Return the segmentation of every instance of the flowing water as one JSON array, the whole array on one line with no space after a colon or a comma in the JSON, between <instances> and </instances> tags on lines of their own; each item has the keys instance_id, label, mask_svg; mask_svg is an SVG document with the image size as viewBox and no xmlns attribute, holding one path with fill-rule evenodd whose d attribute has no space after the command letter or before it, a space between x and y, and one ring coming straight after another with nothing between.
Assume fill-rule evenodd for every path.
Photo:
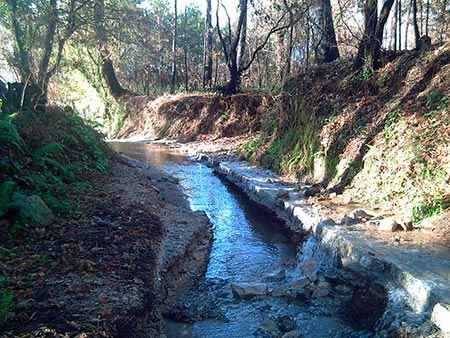
<instances>
[{"instance_id":1,"label":"flowing water","mask_svg":"<svg viewBox=\"0 0 450 338\"><path fill-rule=\"evenodd\" d=\"M114 143L113 148L129 156L153 166L179 179L189 197L191 209L205 211L213 226L214 232L214 239L205 281L198 293L200 300L202 293L213 299L220 316L189 323L166 321L166 334L169 338L174 337L281 337L280 331L271 327L283 316L289 316L296 324L305 337L357 337L366 336L367 332L354 330L337 315L341 310L332 297L306 303L295 301L288 302L285 298L264 296L246 300L233 299L230 286L232 282L243 282L256 283L267 282L274 287L303 277L297 265L296 247L282 230L277 220L251 202L235 188L215 175L211 169L203 164L191 160L176 149L153 143Z\"/></svg>"}]
</instances>

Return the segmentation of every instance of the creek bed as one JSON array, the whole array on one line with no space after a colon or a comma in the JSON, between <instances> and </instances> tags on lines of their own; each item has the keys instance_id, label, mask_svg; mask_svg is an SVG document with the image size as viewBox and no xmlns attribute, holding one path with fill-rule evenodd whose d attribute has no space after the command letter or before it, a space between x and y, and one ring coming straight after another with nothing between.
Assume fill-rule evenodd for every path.
<instances>
[{"instance_id":1,"label":"creek bed","mask_svg":"<svg viewBox=\"0 0 450 338\"><path fill-rule=\"evenodd\" d=\"M286 328L281 322L294 323L296 331L306 337L360 337L371 336L371 332L362 327L357 328L346 319L346 306L350 300L351 290L345 285L333 285L322 282L326 289L325 296L302 298L290 297L258 296L247 300L234 298L231 289L231 283L266 283L271 290L305 278L298 264L300 258L295 244L291 242L290 237L282 231L283 227L273 216L253 203L235 187L214 174L212 169L203 164L191 160L177 150L165 145L154 143L133 143L122 142L113 144L114 149L138 160L149 164L177 178L188 195L191 208L195 211L200 210L205 212L213 225L214 239L205 278L200 284L199 289L188 292L166 322L166 337L281 337ZM322 281L314 281L317 286Z\"/></svg>"}]
</instances>

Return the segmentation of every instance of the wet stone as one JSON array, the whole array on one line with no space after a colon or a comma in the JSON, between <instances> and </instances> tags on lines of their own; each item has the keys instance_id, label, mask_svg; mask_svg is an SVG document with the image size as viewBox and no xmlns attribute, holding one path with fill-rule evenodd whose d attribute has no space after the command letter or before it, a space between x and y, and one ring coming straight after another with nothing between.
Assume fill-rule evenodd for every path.
<instances>
[{"instance_id":1,"label":"wet stone","mask_svg":"<svg viewBox=\"0 0 450 338\"><path fill-rule=\"evenodd\" d=\"M300 331L296 330L292 330L292 331L287 332L281 337L284 338L302 338L303 336L303 335Z\"/></svg>"},{"instance_id":2,"label":"wet stone","mask_svg":"<svg viewBox=\"0 0 450 338\"><path fill-rule=\"evenodd\" d=\"M282 337L282 333L280 331L276 322L272 321L268 320L270 321L263 322L253 333L255 337L264 338L280 338Z\"/></svg>"},{"instance_id":3,"label":"wet stone","mask_svg":"<svg viewBox=\"0 0 450 338\"><path fill-rule=\"evenodd\" d=\"M284 316L282 316L277 319L278 324L278 328L283 332L288 332L296 329L296 322L290 317L286 315Z\"/></svg>"},{"instance_id":4,"label":"wet stone","mask_svg":"<svg viewBox=\"0 0 450 338\"><path fill-rule=\"evenodd\" d=\"M272 292L272 296L277 297L281 297L286 295L286 291L291 290L297 291L302 289L309 284L309 281L305 278L303 278L280 286L275 288Z\"/></svg>"},{"instance_id":5,"label":"wet stone","mask_svg":"<svg viewBox=\"0 0 450 338\"><path fill-rule=\"evenodd\" d=\"M259 296L266 295L268 291L268 285L263 283L232 283L231 286L233 297L239 299L250 299L256 296Z\"/></svg>"},{"instance_id":6,"label":"wet stone","mask_svg":"<svg viewBox=\"0 0 450 338\"><path fill-rule=\"evenodd\" d=\"M285 270L281 270L277 272L275 272L273 273L268 275L265 279L267 282L279 282L286 278L286 272Z\"/></svg>"}]
</instances>

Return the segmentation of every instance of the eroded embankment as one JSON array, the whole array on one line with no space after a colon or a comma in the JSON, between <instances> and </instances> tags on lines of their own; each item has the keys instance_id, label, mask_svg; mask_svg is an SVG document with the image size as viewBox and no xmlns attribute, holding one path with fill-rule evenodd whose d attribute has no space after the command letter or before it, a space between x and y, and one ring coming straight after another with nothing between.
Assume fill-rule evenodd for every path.
<instances>
[{"instance_id":1,"label":"eroded embankment","mask_svg":"<svg viewBox=\"0 0 450 338\"><path fill-rule=\"evenodd\" d=\"M342 283L351 287L353 294L348 310L347 316L357 324L371 325L377 336L397 336L402 334L432 336L437 336L448 331L448 325L450 297L450 270L448 263L450 256L445 247L427 247L418 243L401 243L393 244L380 238L370 238L365 235L366 229L363 224L357 225L357 216L353 226L322 217L306 204L301 192L306 187L284 184L276 174L259 168L251 167L242 162L219 162L204 155L199 155L200 159L213 166L217 172L238 186L254 201L276 212L279 217L285 221L288 229L302 235L309 234L301 249L300 264L306 276L318 273L321 277L333 283Z\"/></svg>"}]
</instances>

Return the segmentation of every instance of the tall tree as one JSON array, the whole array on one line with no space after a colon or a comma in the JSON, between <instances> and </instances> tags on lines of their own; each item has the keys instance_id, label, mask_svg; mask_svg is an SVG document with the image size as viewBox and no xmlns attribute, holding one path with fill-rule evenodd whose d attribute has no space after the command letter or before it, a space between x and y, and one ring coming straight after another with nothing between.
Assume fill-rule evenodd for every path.
<instances>
[{"instance_id":1,"label":"tall tree","mask_svg":"<svg viewBox=\"0 0 450 338\"><path fill-rule=\"evenodd\" d=\"M412 0L412 8L413 20L413 24L415 36L415 47L418 48L419 44L420 35L418 23L417 18L417 0Z\"/></svg>"},{"instance_id":2,"label":"tall tree","mask_svg":"<svg viewBox=\"0 0 450 338\"><path fill-rule=\"evenodd\" d=\"M205 31L204 34L204 51L203 68L204 66L203 75L203 89L211 88L212 84L213 62L213 58L212 54L213 50L213 37L212 14L212 7L211 0L206 0L207 7L206 10Z\"/></svg>"},{"instance_id":3,"label":"tall tree","mask_svg":"<svg viewBox=\"0 0 450 338\"><path fill-rule=\"evenodd\" d=\"M318 41L315 48L315 60L317 64L327 63L339 59L339 54L334 26L333 22L332 9L330 0L316 0L312 6L313 15L312 16L314 22L313 24L315 37Z\"/></svg>"},{"instance_id":4,"label":"tall tree","mask_svg":"<svg viewBox=\"0 0 450 338\"><path fill-rule=\"evenodd\" d=\"M172 50L172 72L171 89L172 93L175 89L175 88L177 80L177 54L178 26L178 1L174 0L174 27L173 31Z\"/></svg>"},{"instance_id":5,"label":"tall tree","mask_svg":"<svg viewBox=\"0 0 450 338\"><path fill-rule=\"evenodd\" d=\"M383 37L383 33L385 25L394 2L394 0L385 0L378 18L378 0L365 0L363 5L364 17L364 32L359 44L357 56L354 65L354 69L359 73L364 67L370 71L378 69L381 65L381 45Z\"/></svg>"},{"instance_id":6,"label":"tall tree","mask_svg":"<svg viewBox=\"0 0 450 338\"><path fill-rule=\"evenodd\" d=\"M398 32L399 50L403 49L402 48L402 1L400 0L398 0L398 8L397 6L398 11L396 14L398 17Z\"/></svg>"}]
</instances>

